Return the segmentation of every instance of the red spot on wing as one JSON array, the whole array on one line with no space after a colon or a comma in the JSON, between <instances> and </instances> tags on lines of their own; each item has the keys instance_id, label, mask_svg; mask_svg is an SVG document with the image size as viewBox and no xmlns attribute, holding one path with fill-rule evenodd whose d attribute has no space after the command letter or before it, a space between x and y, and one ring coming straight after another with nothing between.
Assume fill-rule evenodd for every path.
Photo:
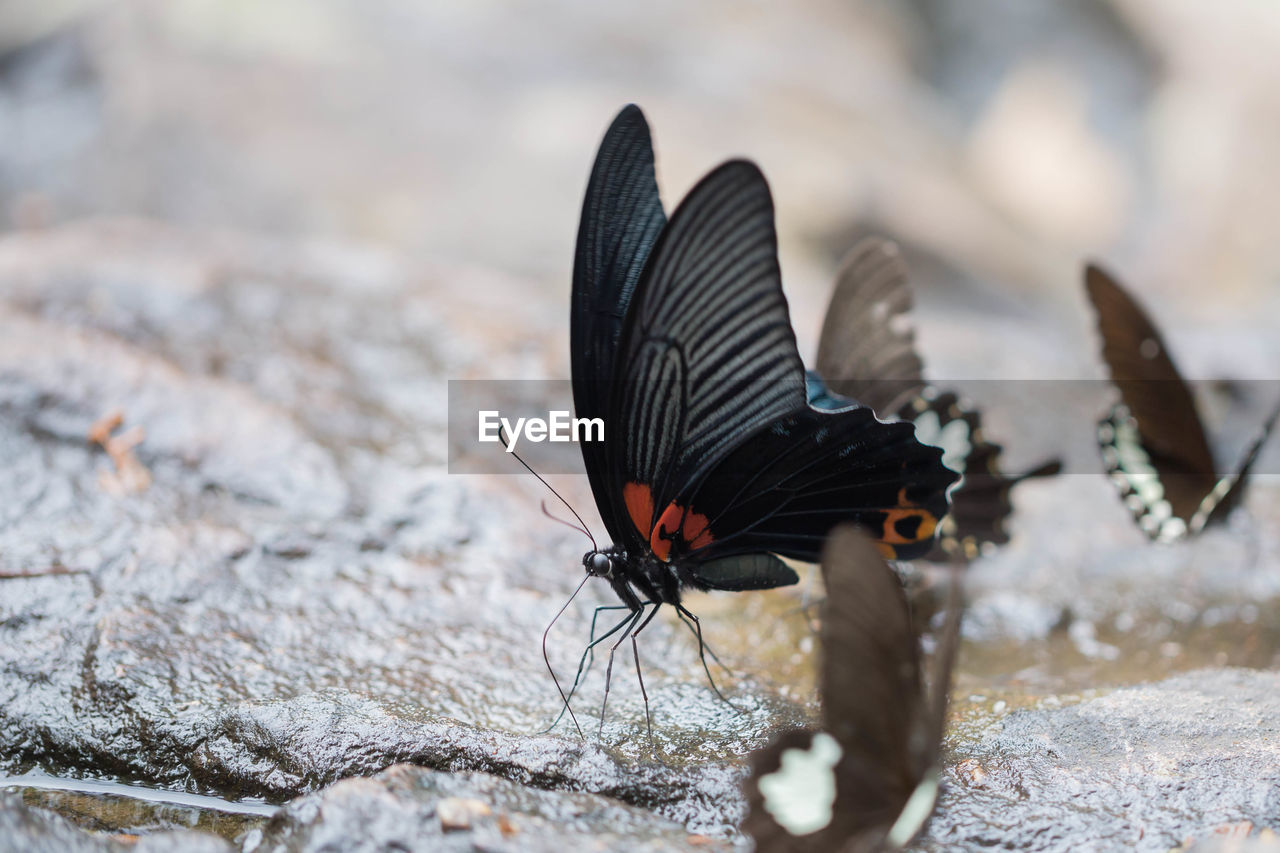
<instances>
[{"instance_id":1,"label":"red spot on wing","mask_svg":"<svg viewBox=\"0 0 1280 853\"><path fill-rule=\"evenodd\" d=\"M665 561L670 559L673 544L677 536L684 543L688 551L698 550L712 543L715 539L709 529L709 520L705 515L688 510L674 502L667 506L655 524L650 527L654 514L653 494L649 485L629 481L623 488L623 499L629 515L638 532L646 538L654 555Z\"/></svg>"},{"instance_id":2,"label":"red spot on wing","mask_svg":"<svg viewBox=\"0 0 1280 853\"><path fill-rule=\"evenodd\" d=\"M699 549L714 542L714 538L708 527L709 521L705 515L688 510L673 501L664 511L651 533L649 540L651 549L662 560L668 560L674 539L678 535L690 551Z\"/></svg>"},{"instance_id":3,"label":"red spot on wing","mask_svg":"<svg viewBox=\"0 0 1280 853\"><path fill-rule=\"evenodd\" d=\"M649 533L654 511L652 494L649 485L632 482L627 482L623 489L624 504L637 531L647 538Z\"/></svg>"}]
</instances>

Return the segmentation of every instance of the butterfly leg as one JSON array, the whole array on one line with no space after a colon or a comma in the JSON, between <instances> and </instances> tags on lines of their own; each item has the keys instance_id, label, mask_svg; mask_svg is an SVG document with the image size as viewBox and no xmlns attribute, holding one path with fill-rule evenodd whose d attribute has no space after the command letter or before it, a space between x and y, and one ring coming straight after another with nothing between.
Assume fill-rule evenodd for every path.
<instances>
[{"instance_id":1,"label":"butterfly leg","mask_svg":"<svg viewBox=\"0 0 1280 853\"><path fill-rule=\"evenodd\" d=\"M625 605L608 605L597 607L593 616L589 643L580 660L575 679L566 697L564 706L556 718L545 731L550 731L558 724L568 710L570 701L578 688L585 673L584 666L589 669L588 654L593 661L594 647L603 642L623 628L632 618L632 613L630 613L599 638L595 638L596 623L598 615L602 610L632 609ZM647 600L641 604L649 604Z\"/></svg>"},{"instance_id":2,"label":"butterfly leg","mask_svg":"<svg viewBox=\"0 0 1280 853\"><path fill-rule=\"evenodd\" d=\"M661 603L659 602L634 632L631 633L631 639L638 680L642 694L645 710L647 731L651 752L653 748L653 741L650 709L646 689L644 685L638 653L637 637L652 620L660 608Z\"/></svg>"},{"instance_id":3,"label":"butterfly leg","mask_svg":"<svg viewBox=\"0 0 1280 853\"><path fill-rule=\"evenodd\" d=\"M612 667L616 650L627 637L633 626L637 624L643 616L645 607L633 593L629 605L634 604L632 612L624 619L622 624L627 625L623 633L611 647L607 664L604 697L602 701L600 717L598 728L598 738L602 735L603 724L611 683Z\"/></svg>"},{"instance_id":4,"label":"butterfly leg","mask_svg":"<svg viewBox=\"0 0 1280 853\"><path fill-rule=\"evenodd\" d=\"M604 605L596 608L593 616L591 630L589 636L589 643L585 650L579 665L579 675L584 677L594 662L594 647L599 644L595 636L595 628L598 615L602 610L608 610L631 609L626 605ZM600 638L605 639L621 626L621 622ZM651 600L645 599L640 602L643 607L651 604ZM575 688L577 685L577 678L575 678Z\"/></svg>"},{"instance_id":5,"label":"butterfly leg","mask_svg":"<svg viewBox=\"0 0 1280 853\"><path fill-rule=\"evenodd\" d=\"M676 609L682 621L694 632L699 644L699 656L710 685L712 689L720 700L739 711L723 694L715 682L706 659L707 653L732 678L732 673L705 642L702 633L700 623L697 617L681 605L677 604Z\"/></svg>"}]
</instances>

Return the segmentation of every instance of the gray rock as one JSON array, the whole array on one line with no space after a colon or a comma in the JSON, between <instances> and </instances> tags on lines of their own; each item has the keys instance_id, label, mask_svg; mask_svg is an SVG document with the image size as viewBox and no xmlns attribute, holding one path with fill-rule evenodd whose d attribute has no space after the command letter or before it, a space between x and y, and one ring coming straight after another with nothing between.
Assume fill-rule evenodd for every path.
<instances>
[{"instance_id":1,"label":"gray rock","mask_svg":"<svg viewBox=\"0 0 1280 853\"><path fill-rule=\"evenodd\" d=\"M925 847L938 850L1009 848L1044 851L1114 848L1166 851L1190 839L1209 838L1220 827L1247 822L1255 827L1280 827L1280 768L1275 747L1280 738L1280 673L1225 669L1193 672L1150 685L1119 690L1074 704L1043 703L1041 707L1016 711L953 740L948 790L928 831Z\"/></svg>"},{"instance_id":2,"label":"gray rock","mask_svg":"<svg viewBox=\"0 0 1280 853\"><path fill-rule=\"evenodd\" d=\"M179 240L168 229L109 225L0 240L0 276L11 283L0 311L0 549L10 571L64 566L79 573L0 580L0 773L37 767L49 773L130 780L192 792L283 800L404 761L452 771L481 770L537 787L595 792L645 806L696 831L730 832L739 815L739 758L777 725L804 721L803 707L778 699L767 684L727 684L737 710L718 700L707 685L689 631L658 619L640 643L654 727L652 749L630 654L619 659L601 737L591 710L602 698L604 660L598 661L575 704L586 740L566 720L546 734L561 702L542 661L541 634L579 580L582 545L538 514L539 493L518 477L494 481L443 473L444 417L429 404L442 399L446 366L460 349L442 316L376 259L324 272L306 251L264 243ZM149 487L130 491L115 460L86 439L96 421L114 409L146 435L129 453L149 472ZM564 678L576 662L594 605L609 599L591 584L551 634L548 650Z\"/></svg>"},{"instance_id":3,"label":"gray rock","mask_svg":"<svg viewBox=\"0 0 1280 853\"><path fill-rule=\"evenodd\" d=\"M320 853L324 851L546 851L550 853L603 850L726 851L727 844L688 834L681 826L601 796L536 790L482 773L447 774L401 764L369 778L346 780L290 803L258 833L246 839L244 853Z\"/></svg>"}]
</instances>

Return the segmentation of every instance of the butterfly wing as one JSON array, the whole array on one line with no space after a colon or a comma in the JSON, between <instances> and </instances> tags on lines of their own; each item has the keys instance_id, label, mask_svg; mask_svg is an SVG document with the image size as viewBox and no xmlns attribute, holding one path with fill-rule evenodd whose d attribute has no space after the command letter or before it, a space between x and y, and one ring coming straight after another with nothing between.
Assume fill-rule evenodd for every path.
<instances>
[{"instance_id":1,"label":"butterfly wing","mask_svg":"<svg viewBox=\"0 0 1280 853\"><path fill-rule=\"evenodd\" d=\"M876 544L854 526L842 526L832 533L823 552L822 569L828 595L823 614L820 683L823 705L822 733L789 731L752 756L752 774L747 786L750 813L744 826L763 852L877 848L906 821L911 835L893 840L902 845L921 828L932 810L936 787L929 778L938 760L952 663L958 636L958 598L953 598L935 667L936 678L929 698L924 695L918 642L900 580L879 555Z\"/></svg>"},{"instance_id":2,"label":"butterfly wing","mask_svg":"<svg viewBox=\"0 0 1280 853\"><path fill-rule=\"evenodd\" d=\"M829 413L804 408L758 430L676 498L672 506L688 509L664 527L682 533L672 542L676 551L701 537L703 547L692 553L698 560L767 550L796 560L817 561L830 530L841 522L853 522L875 537L883 555L902 560L924 555L932 546L934 532L947 510L946 488L958 477L941 463L941 450L919 443L909 422L882 423L868 407L852 407ZM692 541L687 534L702 531Z\"/></svg>"},{"instance_id":3,"label":"butterfly wing","mask_svg":"<svg viewBox=\"0 0 1280 853\"><path fill-rule=\"evenodd\" d=\"M1210 525L1224 521L1231 511L1241 502L1251 469L1280 417L1279 406L1270 415L1253 441L1242 456L1233 473L1221 479L1204 499L1189 523L1190 532L1195 533Z\"/></svg>"},{"instance_id":4,"label":"butterfly wing","mask_svg":"<svg viewBox=\"0 0 1280 853\"><path fill-rule=\"evenodd\" d=\"M816 369L834 393L868 406L884 418L892 415L924 390L923 364L914 347L914 331L907 319L913 300L900 249L893 242L873 236L858 243L843 260L821 332Z\"/></svg>"},{"instance_id":5,"label":"butterfly wing","mask_svg":"<svg viewBox=\"0 0 1280 853\"><path fill-rule=\"evenodd\" d=\"M1095 265L1086 267L1086 289L1096 311L1103 344L1103 356L1123 402L1136 427L1142 451L1161 488L1159 499L1167 502L1173 516L1188 521L1217 482L1212 455L1190 391L1173 362L1160 335L1141 307L1114 279ZM1130 447L1115 448L1120 458L1134 455Z\"/></svg>"},{"instance_id":6,"label":"butterfly wing","mask_svg":"<svg viewBox=\"0 0 1280 853\"><path fill-rule=\"evenodd\" d=\"M807 405L803 371L780 282L771 198L764 177L752 163L732 160L712 172L688 194L653 248L624 325L610 405L615 490L637 534L661 560L692 555L690 564L748 553L771 552L815 560L824 534L840 520L859 520L873 527L897 553L927 549L936 521L946 510L945 488L956 478L940 464L940 451L915 443L910 425L879 423L868 408L819 413ZM724 589L724 577L702 583ZM752 476L766 462L767 476Z\"/></svg>"},{"instance_id":7,"label":"butterfly wing","mask_svg":"<svg viewBox=\"0 0 1280 853\"><path fill-rule=\"evenodd\" d=\"M940 526L937 544L927 557L937 561L956 559L973 560L987 543L1003 544L1010 540L1004 522L1012 512L1011 488L1024 479L1055 475L1062 469L1060 459L1048 460L1028 472L1010 477L1001 472L998 461L1003 449L1001 445L987 440L983 434L980 411L964 404L954 392L944 392L928 397L917 397L899 415L915 424L919 441L942 447L944 464L963 475L960 483L951 491L951 510Z\"/></svg>"},{"instance_id":8,"label":"butterfly wing","mask_svg":"<svg viewBox=\"0 0 1280 853\"><path fill-rule=\"evenodd\" d=\"M576 415L587 419L607 416L608 393L622 324L645 261L666 221L655 178L654 157L648 126L639 108L629 104L615 117L598 150L583 204L574 262L571 325L572 381ZM604 521L617 542L623 527L611 503L599 499L609 494L606 448L601 442L581 442L585 466Z\"/></svg>"},{"instance_id":9,"label":"butterfly wing","mask_svg":"<svg viewBox=\"0 0 1280 853\"><path fill-rule=\"evenodd\" d=\"M756 428L804 406L803 372L780 283L771 197L763 176L752 163L731 160L709 174L688 194L655 245L635 295L622 335L608 424L614 425L616 479L636 528L646 533L696 469L708 465Z\"/></svg>"}]
</instances>

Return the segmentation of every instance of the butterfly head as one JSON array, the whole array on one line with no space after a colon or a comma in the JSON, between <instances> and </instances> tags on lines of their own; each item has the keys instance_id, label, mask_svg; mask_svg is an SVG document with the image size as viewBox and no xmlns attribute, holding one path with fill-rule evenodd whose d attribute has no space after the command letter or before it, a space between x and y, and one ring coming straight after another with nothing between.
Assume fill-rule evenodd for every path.
<instances>
[{"instance_id":1,"label":"butterfly head","mask_svg":"<svg viewBox=\"0 0 1280 853\"><path fill-rule=\"evenodd\" d=\"M599 550L590 550L583 556L583 564L588 575L610 579L614 571L614 561L616 556Z\"/></svg>"}]
</instances>

